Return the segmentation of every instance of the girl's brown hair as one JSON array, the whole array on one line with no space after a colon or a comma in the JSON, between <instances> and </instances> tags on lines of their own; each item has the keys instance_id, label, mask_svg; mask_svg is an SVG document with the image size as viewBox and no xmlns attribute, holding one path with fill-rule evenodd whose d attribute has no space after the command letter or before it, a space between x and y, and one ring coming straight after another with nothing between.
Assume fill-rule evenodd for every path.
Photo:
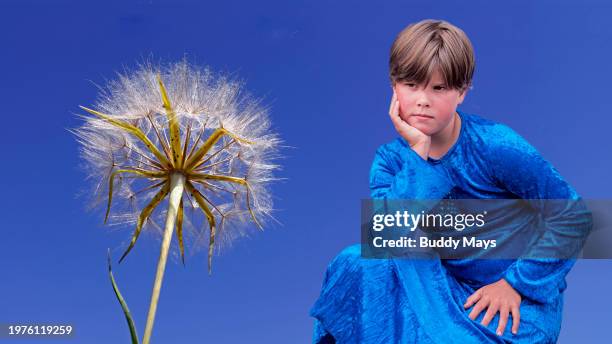
<instances>
[{"instance_id":1,"label":"girl's brown hair","mask_svg":"<svg viewBox=\"0 0 612 344\"><path fill-rule=\"evenodd\" d=\"M391 83L409 81L428 84L435 69L439 68L447 86L451 88L463 91L470 87L475 66L474 54L472 45L465 33L460 29L445 21L428 19L410 25L400 32L391 46L389 65Z\"/></svg>"}]
</instances>

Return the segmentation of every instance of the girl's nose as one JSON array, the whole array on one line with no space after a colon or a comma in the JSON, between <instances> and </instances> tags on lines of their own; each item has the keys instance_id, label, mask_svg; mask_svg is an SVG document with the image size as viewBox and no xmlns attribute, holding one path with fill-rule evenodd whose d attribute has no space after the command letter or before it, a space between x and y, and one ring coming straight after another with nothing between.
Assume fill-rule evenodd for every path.
<instances>
[{"instance_id":1,"label":"girl's nose","mask_svg":"<svg viewBox=\"0 0 612 344\"><path fill-rule=\"evenodd\" d=\"M430 102L426 93L427 92L422 91L418 91L417 97L416 98L416 102L417 106L422 107L428 107L430 106Z\"/></svg>"}]
</instances>

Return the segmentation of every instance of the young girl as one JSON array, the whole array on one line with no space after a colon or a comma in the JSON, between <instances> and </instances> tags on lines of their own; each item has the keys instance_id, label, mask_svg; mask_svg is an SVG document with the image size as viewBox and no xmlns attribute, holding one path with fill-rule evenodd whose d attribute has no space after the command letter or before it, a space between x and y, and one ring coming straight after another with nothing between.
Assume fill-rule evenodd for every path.
<instances>
[{"instance_id":1,"label":"young girl","mask_svg":"<svg viewBox=\"0 0 612 344\"><path fill-rule=\"evenodd\" d=\"M320 297L310 312L316 318L313 343L551 343L556 341L560 330L565 276L573 264L573 260L555 259L499 259L477 260L472 259L426 260L394 259L363 259L359 245L353 245L341 252L329 265ZM389 114L400 138L378 148L371 170L370 185L372 199L433 199L456 198L479 199L580 199L575 191L541 155L521 137L508 127L455 109L464 99L474 73L474 57L471 43L462 30L444 21L425 20L409 26L398 35L392 46L390 60L390 74L393 91ZM568 206L546 211L544 221L547 233L587 233L592 225L580 206ZM508 222L504 231L518 232L530 229L537 224ZM545 211L545 202L535 205Z\"/></svg>"}]
</instances>

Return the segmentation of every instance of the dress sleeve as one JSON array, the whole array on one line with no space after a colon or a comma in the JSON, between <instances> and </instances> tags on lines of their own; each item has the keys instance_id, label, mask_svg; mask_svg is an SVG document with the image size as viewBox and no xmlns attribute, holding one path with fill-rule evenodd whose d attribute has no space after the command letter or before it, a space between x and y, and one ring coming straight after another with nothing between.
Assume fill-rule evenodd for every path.
<instances>
[{"instance_id":1,"label":"dress sleeve","mask_svg":"<svg viewBox=\"0 0 612 344\"><path fill-rule=\"evenodd\" d=\"M414 151L402 139L398 139L380 147L376 152L370 172L369 185L372 199L441 199L449 193L452 188L452 183L446 174L436 169Z\"/></svg>"},{"instance_id":2,"label":"dress sleeve","mask_svg":"<svg viewBox=\"0 0 612 344\"><path fill-rule=\"evenodd\" d=\"M556 169L547 161L524 139L510 128L501 125L488 153L491 160L490 168L494 179L499 185L520 198L527 200L541 214L545 227L543 233L528 252L567 252L567 247L583 243L592 227L591 215L584 203L573 188L564 180ZM544 258L525 258L516 260L505 272L504 279L523 296L537 302L546 302L553 299L566 288L565 277L575 262L575 259L560 259L552 253Z\"/></svg>"}]
</instances>

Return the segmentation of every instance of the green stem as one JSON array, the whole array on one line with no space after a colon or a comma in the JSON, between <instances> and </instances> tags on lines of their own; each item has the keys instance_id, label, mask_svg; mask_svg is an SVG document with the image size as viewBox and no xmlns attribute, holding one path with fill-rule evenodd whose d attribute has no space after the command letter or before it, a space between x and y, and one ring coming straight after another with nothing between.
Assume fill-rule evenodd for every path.
<instances>
[{"instance_id":1,"label":"green stem","mask_svg":"<svg viewBox=\"0 0 612 344\"><path fill-rule=\"evenodd\" d=\"M179 173L174 173L171 177L171 182L169 204L160 255L158 262L157 270L153 288L150 306L142 344L149 344L154 322L161 287L169 249L178 209L185 183L185 178L183 174Z\"/></svg>"}]
</instances>

